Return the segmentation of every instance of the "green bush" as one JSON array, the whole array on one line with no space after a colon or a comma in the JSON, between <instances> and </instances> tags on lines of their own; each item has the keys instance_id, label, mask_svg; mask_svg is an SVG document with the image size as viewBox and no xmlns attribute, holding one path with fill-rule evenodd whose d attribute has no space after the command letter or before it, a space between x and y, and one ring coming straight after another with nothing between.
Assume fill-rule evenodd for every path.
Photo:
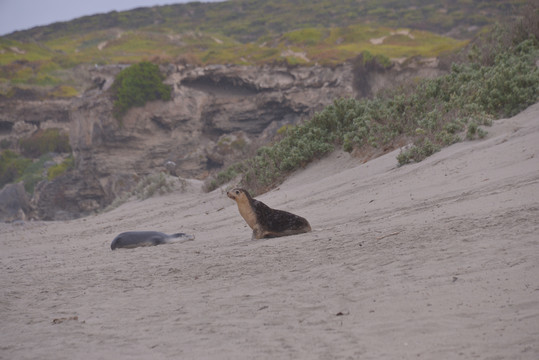
<instances>
[{"instance_id":1,"label":"green bush","mask_svg":"<svg viewBox=\"0 0 539 360\"><path fill-rule=\"evenodd\" d=\"M72 154L60 164L55 165L47 169L45 177L45 163L53 159L49 152L45 153L35 160L29 159L10 150L5 150L0 153L0 188L2 188L5 184L22 181L27 192L31 194L34 192L34 188L37 183L48 178L49 182L74 167L74 160Z\"/></svg>"},{"instance_id":2,"label":"green bush","mask_svg":"<svg viewBox=\"0 0 539 360\"><path fill-rule=\"evenodd\" d=\"M34 190L36 184L45 179L44 172L44 164L52 159L50 152L41 156L30 163L24 170L19 178L14 181L23 181L25 189L29 194L33 194Z\"/></svg>"},{"instance_id":3,"label":"green bush","mask_svg":"<svg viewBox=\"0 0 539 360\"><path fill-rule=\"evenodd\" d=\"M111 88L114 100L114 107L113 111L114 115L117 119L121 119L127 112L131 108L145 105L148 102L156 100L170 100L172 87L163 83L164 77L160 72L158 66L149 62L140 62L122 70L116 78Z\"/></svg>"},{"instance_id":4,"label":"green bush","mask_svg":"<svg viewBox=\"0 0 539 360\"><path fill-rule=\"evenodd\" d=\"M13 182L19 178L23 174L24 170L33 162L29 159L21 156L14 152L10 150L5 150L0 153L0 189L5 185Z\"/></svg>"},{"instance_id":5,"label":"green bush","mask_svg":"<svg viewBox=\"0 0 539 360\"><path fill-rule=\"evenodd\" d=\"M47 171L47 176L49 181L51 181L67 172L69 170L73 168L74 168L74 160L72 155L67 158L61 163L50 167Z\"/></svg>"},{"instance_id":6,"label":"green bush","mask_svg":"<svg viewBox=\"0 0 539 360\"><path fill-rule=\"evenodd\" d=\"M429 139L425 138L412 145L411 147L400 152L397 158L399 165L403 165L412 162L412 161L419 162L423 160L436 152L440 150L440 146L433 144Z\"/></svg>"}]
</instances>

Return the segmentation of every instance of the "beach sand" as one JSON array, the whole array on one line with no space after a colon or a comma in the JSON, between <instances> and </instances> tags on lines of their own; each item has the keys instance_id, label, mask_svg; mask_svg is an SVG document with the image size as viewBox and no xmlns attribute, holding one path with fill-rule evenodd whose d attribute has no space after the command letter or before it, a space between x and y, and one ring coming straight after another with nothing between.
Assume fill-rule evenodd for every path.
<instances>
[{"instance_id":1,"label":"beach sand","mask_svg":"<svg viewBox=\"0 0 539 360\"><path fill-rule=\"evenodd\" d=\"M539 359L539 103L513 118L495 121L485 139L454 144L420 163L397 167L396 151L365 163L339 151L298 171L278 188L257 198L271 207L292 212L309 219L313 232L274 239L251 241L251 231L222 188L205 194L194 181L183 191L125 204L109 212L71 221L0 224L0 359L518 359ZM196 235L195 242L111 251L110 243L117 234L132 230L153 230L167 233L184 232Z\"/></svg>"}]
</instances>

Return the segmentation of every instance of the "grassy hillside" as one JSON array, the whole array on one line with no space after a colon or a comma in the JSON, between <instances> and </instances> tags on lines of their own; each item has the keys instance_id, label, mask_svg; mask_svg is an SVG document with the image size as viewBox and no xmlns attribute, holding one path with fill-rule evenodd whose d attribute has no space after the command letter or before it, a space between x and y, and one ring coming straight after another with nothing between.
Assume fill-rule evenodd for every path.
<instances>
[{"instance_id":1,"label":"grassy hillside","mask_svg":"<svg viewBox=\"0 0 539 360\"><path fill-rule=\"evenodd\" d=\"M265 38L253 43L241 43L220 34L193 32L176 35L138 31L121 31L117 30L101 31L84 35L58 38L40 44L19 42L7 39L0 39L0 84L9 85L26 85L53 86L66 85L77 86L76 82L68 77L63 70L71 69L80 64L94 64L133 63L143 61L166 63L181 61L202 65L211 64L252 64L283 63L293 65L308 65L317 63L327 65L338 64L351 59L366 50L376 55L383 55L389 58L405 58L413 56L435 56L461 48L466 42L424 31L389 28L357 24L348 27L320 28L308 28L292 31L273 38Z\"/></svg>"},{"instance_id":2,"label":"grassy hillside","mask_svg":"<svg viewBox=\"0 0 539 360\"><path fill-rule=\"evenodd\" d=\"M80 81L69 71L79 64L135 63L143 60L161 63L181 61L198 64L228 63L237 64L259 64L279 62L290 64L336 64L350 59L366 49L373 54L394 58L417 56L435 56L460 48L466 44L466 40L440 35L452 30L452 35L468 37L470 28L475 31L497 19L506 18L513 9L519 9L526 1L521 0L503 1L439 0L435 1L357 0L338 1L231 0L221 3L195 3L155 7L83 17L78 19L16 32L0 38L0 92L9 97L9 88L13 86L44 86L54 89L53 96L72 96L82 89Z\"/></svg>"},{"instance_id":3,"label":"grassy hillside","mask_svg":"<svg viewBox=\"0 0 539 360\"><path fill-rule=\"evenodd\" d=\"M526 0L345 0L338 1L326 0L229 0L218 3L193 3L163 6L150 8L140 8L124 12L112 12L105 14L83 17L72 21L53 24L11 34L10 38L21 41L47 41L51 39L109 29L138 30L180 33L195 31L211 33L219 33L243 43L253 42L264 36L273 37L299 28L312 27L343 27L359 23L370 22L396 28L403 27L425 30L442 34L459 27L480 26L491 24L527 4Z\"/></svg>"}]
</instances>

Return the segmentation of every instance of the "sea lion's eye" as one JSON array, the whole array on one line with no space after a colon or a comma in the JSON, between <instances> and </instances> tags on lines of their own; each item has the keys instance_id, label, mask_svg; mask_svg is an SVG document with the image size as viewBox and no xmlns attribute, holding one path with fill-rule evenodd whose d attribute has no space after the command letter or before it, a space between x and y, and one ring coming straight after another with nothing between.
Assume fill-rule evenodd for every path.
<instances>
[{"instance_id":1,"label":"sea lion's eye","mask_svg":"<svg viewBox=\"0 0 539 360\"><path fill-rule=\"evenodd\" d=\"M239 190L237 190L235 191L236 195L239 195L240 194Z\"/></svg>"}]
</instances>

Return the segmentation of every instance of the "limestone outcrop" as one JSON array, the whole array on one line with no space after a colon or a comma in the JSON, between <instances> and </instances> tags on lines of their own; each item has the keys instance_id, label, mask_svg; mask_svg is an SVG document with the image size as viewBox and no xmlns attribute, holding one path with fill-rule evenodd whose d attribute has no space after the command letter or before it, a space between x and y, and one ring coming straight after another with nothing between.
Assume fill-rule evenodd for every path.
<instances>
[{"instance_id":1,"label":"limestone outcrop","mask_svg":"<svg viewBox=\"0 0 539 360\"><path fill-rule=\"evenodd\" d=\"M132 189L141 176L161 171L169 171L173 163L173 173L184 178L202 179L212 172L244 156L255 147L269 141L281 126L304 121L339 97L356 97L359 93L354 84L352 64L343 64L335 67L238 66L218 65L203 67L170 65L162 69L167 75L166 82L173 86L172 100L151 102L140 108L131 109L121 121L112 116L113 103L108 90L120 66L92 67L88 69L89 90L80 97L68 100L53 100L1 99L0 104L0 140L16 147L18 139L27 137L39 129L58 128L68 133L75 160L75 169L65 176L37 186L32 200L34 217L49 220L64 219L82 216L105 207L117 197ZM373 74L370 78L373 83L362 87L362 93L369 87L376 89L383 86L393 74Z\"/></svg>"},{"instance_id":2,"label":"limestone outcrop","mask_svg":"<svg viewBox=\"0 0 539 360\"><path fill-rule=\"evenodd\" d=\"M0 190L0 221L12 222L15 221L26 220L27 216L31 209L29 200L23 185L20 181L20 183L8 184Z\"/></svg>"}]
</instances>

